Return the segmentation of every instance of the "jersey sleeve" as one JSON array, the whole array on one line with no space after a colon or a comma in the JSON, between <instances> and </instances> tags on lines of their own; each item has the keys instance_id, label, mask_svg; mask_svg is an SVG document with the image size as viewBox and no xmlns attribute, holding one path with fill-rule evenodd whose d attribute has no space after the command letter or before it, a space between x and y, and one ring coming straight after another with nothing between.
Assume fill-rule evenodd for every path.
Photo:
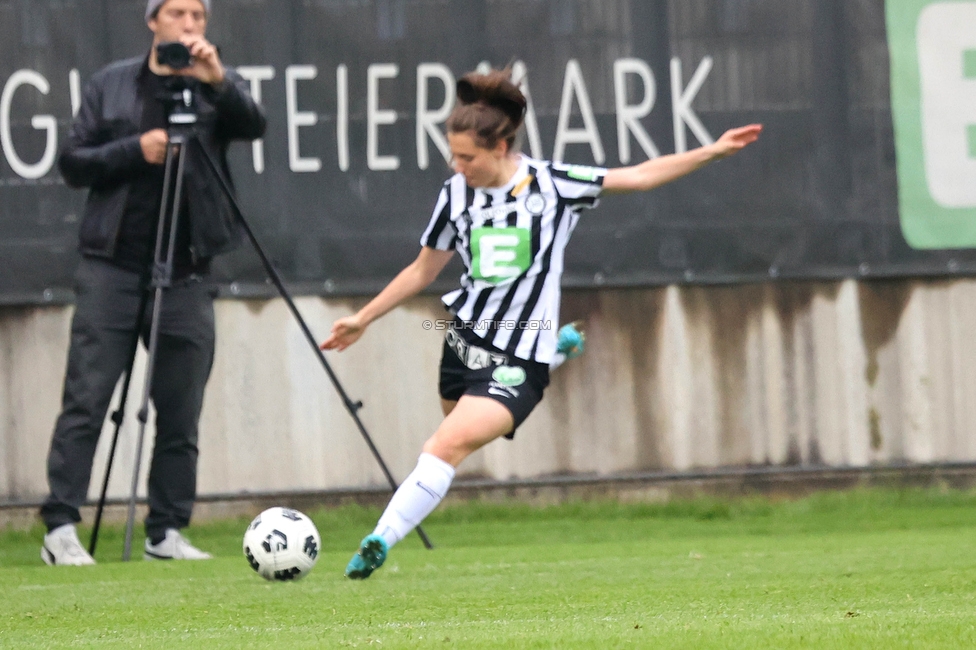
<instances>
[{"instance_id":1,"label":"jersey sleeve","mask_svg":"<svg viewBox=\"0 0 976 650\"><path fill-rule=\"evenodd\" d=\"M565 164L553 162L550 169L556 192L562 198L575 210L595 207L602 192L604 180L607 172L606 168Z\"/></svg>"},{"instance_id":2,"label":"jersey sleeve","mask_svg":"<svg viewBox=\"0 0 976 650\"><path fill-rule=\"evenodd\" d=\"M445 185L440 192L429 223L420 240L421 245L439 250L454 250L457 238L457 232L451 217L449 188Z\"/></svg>"}]
</instances>

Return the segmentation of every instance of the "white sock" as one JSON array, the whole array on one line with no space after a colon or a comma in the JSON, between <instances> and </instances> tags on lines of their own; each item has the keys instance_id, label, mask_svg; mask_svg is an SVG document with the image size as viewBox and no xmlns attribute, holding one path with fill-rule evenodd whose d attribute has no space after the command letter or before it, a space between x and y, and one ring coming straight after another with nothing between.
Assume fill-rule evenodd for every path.
<instances>
[{"instance_id":1,"label":"white sock","mask_svg":"<svg viewBox=\"0 0 976 650\"><path fill-rule=\"evenodd\" d=\"M402 483L395 493L377 524L374 533L383 537L390 548L406 536L432 512L447 493L455 474L455 467L431 454L422 453L414 470Z\"/></svg>"}]
</instances>

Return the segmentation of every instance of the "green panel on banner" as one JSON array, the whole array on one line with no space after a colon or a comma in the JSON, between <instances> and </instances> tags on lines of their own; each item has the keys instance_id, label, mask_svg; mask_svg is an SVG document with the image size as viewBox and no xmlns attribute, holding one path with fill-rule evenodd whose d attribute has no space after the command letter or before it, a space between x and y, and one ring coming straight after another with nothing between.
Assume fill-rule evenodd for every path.
<instances>
[{"instance_id":1,"label":"green panel on banner","mask_svg":"<svg viewBox=\"0 0 976 650\"><path fill-rule=\"evenodd\" d=\"M891 92L897 163L900 221L904 236L911 246L918 249L976 248L976 0L887 0L886 13L891 61Z\"/></svg>"},{"instance_id":2,"label":"green panel on banner","mask_svg":"<svg viewBox=\"0 0 976 650\"><path fill-rule=\"evenodd\" d=\"M976 79L976 49L972 49L964 52L964 58L963 73L965 78L970 79Z\"/></svg>"}]
</instances>

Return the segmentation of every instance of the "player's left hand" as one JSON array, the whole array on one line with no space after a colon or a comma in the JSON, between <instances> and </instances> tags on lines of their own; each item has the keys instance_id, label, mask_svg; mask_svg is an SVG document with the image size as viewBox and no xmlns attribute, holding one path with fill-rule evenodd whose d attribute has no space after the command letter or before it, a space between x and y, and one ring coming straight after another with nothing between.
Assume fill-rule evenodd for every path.
<instances>
[{"instance_id":1,"label":"player's left hand","mask_svg":"<svg viewBox=\"0 0 976 650\"><path fill-rule=\"evenodd\" d=\"M202 36L196 35L184 35L179 39L189 50L192 57L192 66L176 72L180 74L193 77L204 83L214 85L221 83L225 77L225 68L220 60L217 48Z\"/></svg>"},{"instance_id":2,"label":"player's left hand","mask_svg":"<svg viewBox=\"0 0 976 650\"><path fill-rule=\"evenodd\" d=\"M763 128L762 124L753 124L731 129L727 131L712 145L716 147L717 157L721 158L729 156L736 153L748 145L756 141Z\"/></svg>"}]
</instances>

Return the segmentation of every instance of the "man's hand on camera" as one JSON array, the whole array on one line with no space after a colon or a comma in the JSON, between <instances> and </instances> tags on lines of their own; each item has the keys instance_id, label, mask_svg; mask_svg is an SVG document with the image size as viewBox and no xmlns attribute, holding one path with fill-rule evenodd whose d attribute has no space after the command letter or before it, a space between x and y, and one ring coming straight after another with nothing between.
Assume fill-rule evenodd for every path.
<instances>
[{"instance_id":1,"label":"man's hand on camera","mask_svg":"<svg viewBox=\"0 0 976 650\"><path fill-rule=\"evenodd\" d=\"M144 158L148 163L160 165L165 162L166 150L168 143L168 135L166 130L162 129L155 129L145 133L140 136L140 143Z\"/></svg>"},{"instance_id":2,"label":"man's hand on camera","mask_svg":"<svg viewBox=\"0 0 976 650\"><path fill-rule=\"evenodd\" d=\"M220 60L216 47L202 36L188 36L184 35L180 40L189 50L192 57L192 63L190 67L175 72L182 75L191 76L206 84L215 85L222 83L225 77L225 70Z\"/></svg>"}]
</instances>

